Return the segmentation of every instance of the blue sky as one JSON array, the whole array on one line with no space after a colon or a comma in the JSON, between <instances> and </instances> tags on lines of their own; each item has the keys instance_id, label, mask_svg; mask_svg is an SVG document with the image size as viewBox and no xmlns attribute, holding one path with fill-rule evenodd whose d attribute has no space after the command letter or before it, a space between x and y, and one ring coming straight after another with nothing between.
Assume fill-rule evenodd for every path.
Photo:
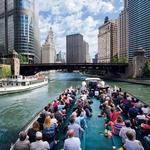
<instances>
[{"instance_id":1,"label":"blue sky","mask_svg":"<svg viewBox=\"0 0 150 150\"><path fill-rule=\"evenodd\" d=\"M85 40L89 43L90 49L90 54L92 58L97 51L98 47L97 40L98 42L97 34L98 36L98 27L103 24L103 23L105 16L107 16L111 19L115 19L118 18L119 13L121 10L123 6L123 0L38 0L39 6L39 14L40 14L39 18L40 18L39 22L41 38L41 44L44 43L45 38L46 38L49 28L52 27L54 32L55 38L55 44L56 50L57 52L61 50L65 52L66 48L66 35L77 33L81 33L84 37Z\"/></svg>"}]
</instances>

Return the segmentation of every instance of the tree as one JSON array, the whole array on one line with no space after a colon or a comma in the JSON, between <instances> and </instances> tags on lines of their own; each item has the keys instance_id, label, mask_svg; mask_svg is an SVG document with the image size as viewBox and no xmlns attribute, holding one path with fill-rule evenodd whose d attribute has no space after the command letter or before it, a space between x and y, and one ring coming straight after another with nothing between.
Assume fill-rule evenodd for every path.
<instances>
[{"instance_id":1,"label":"tree","mask_svg":"<svg viewBox=\"0 0 150 150\"><path fill-rule=\"evenodd\" d=\"M28 62L28 60L26 56L19 54L18 58L20 59L20 64L27 64Z\"/></svg>"},{"instance_id":2,"label":"tree","mask_svg":"<svg viewBox=\"0 0 150 150\"><path fill-rule=\"evenodd\" d=\"M143 70L143 75L146 76L150 76L150 61L146 60L148 61L145 61L145 64Z\"/></svg>"}]
</instances>

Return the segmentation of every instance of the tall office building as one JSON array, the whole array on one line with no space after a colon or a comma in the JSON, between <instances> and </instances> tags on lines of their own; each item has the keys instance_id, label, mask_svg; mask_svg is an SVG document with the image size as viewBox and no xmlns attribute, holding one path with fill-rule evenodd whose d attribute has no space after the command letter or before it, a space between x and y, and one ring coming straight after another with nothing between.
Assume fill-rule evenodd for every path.
<instances>
[{"instance_id":1,"label":"tall office building","mask_svg":"<svg viewBox=\"0 0 150 150\"><path fill-rule=\"evenodd\" d=\"M144 48L144 49L146 53L147 58L150 59L150 0L128 0L128 18L129 26L128 24L129 32L129 61L132 61L134 53L138 48Z\"/></svg>"},{"instance_id":2,"label":"tall office building","mask_svg":"<svg viewBox=\"0 0 150 150\"><path fill-rule=\"evenodd\" d=\"M119 15L118 22L118 45L119 57L122 58L127 58L128 60L128 0L124 0L124 8Z\"/></svg>"},{"instance_id":3,"label":"tall office building","mask_svg":"<svg viewBox=\"0 0 150 150\"><path fill-rule=\"evenodd\" d=\"M106 17L103 25L99 27L98 42L98 62L103 63L110 63L112 60L113 56L118 55L117 37L117 20L113 21L108 21L110 20Z\"/></svg>"},{"instance_id":4,"label":"tall office building","mask_svg":"<svg viewBox=\"0 0 150 150\"><path fill-rule=\"evenodd\" d=\"M86 48L86 63L90 63L91 62L89 50L89 45L85 40L84 43L84 48Z\"/></svg>"},{"instance_id":5,"label":"tall office building","mask_svg":"<svg viewBox=\"0 0 150 150\"><path fill-rule=\"evenodd\" d=\"M0 51L0 56L3 57L9 54L14 50L20 54L26 57L28 61L28 63L39 63L41 54L40 51L39 28L38 27L38 8L36 0L0 0Z\"/></svg>"},{"instance_id":6,"label":"tall office building","mask_svg":"<svg viewBox=\"0 0 150 150\"><path fill-rule=\"evenodd\" d=\"M86 61L86 45L83 39L83 36L80 34L74 34L72 35L68 35L66 38L66 62L69 63L85 63Z\"/></svg>"},{"instance_id":7,"label":"tall office building","mask_svg":"<svg viewBox=\"0 0 150 150\"><path fill-rule=\"evenodd\" d=\"M42 63L55 63L56 59L56 52L54 42L54 40L52 28L50 28L48 35L46 39L45 44L43 44L42 49Z\"/></svg>"}]
</instances>

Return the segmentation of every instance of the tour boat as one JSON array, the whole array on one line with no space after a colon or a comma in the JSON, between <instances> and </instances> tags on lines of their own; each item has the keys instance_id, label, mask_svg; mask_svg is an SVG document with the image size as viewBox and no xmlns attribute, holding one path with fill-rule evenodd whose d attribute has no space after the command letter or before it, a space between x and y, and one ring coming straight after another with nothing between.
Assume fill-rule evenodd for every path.
<instances>
[{"instance_id":1,"label":"tour boat","mask_svg":"<svg viewBox=\"0 0 150 150\"><path fill-rule=\"evenodd\" d=\"M108 150L112 149L114 150L118 150L122 148L122 142L120 137L116 135L112 135L112 138L110 139L105 137L104 130L105 132L105 125L104 127L105 122L105 118L103 117L99 117L98 119L97 114L98 114L100 110L99 109L100 102L98 98L97 100L97 97L93 96L89 98L94 102L91 104L92 112L92 117L86 119L88 127L85 131L81 140L81 144L82 150L95 150L99 149L99 148ZM36 115L32 120L32 121L27 124L24 129L26 131L31 127L34 121L36 121L39 116L40 112L36 114ZM59 133L59 139L61 143L60 145L62 145L65 135L63 130L61 131L60 129L61 133L60 135ZM100 83L102 80L98 78L89 78L85 80L89 82L94 82L98 81L97 84L100 80ZM66 118L69 118L69 117L72 112L74 105L74 104L70 107L69 108ZM57 148L56 146L56 150L60 150L62 147L60 149L59 145ZM107 90L107 86L104 84L103 88L106 88ZM63 124L65 125L69 124L68 123L68 121ZM13 146L12 146L10 150L14 149L13 148ZM82 81L82 86L84 86L83 82ZM146 148L145 148L145 150L149 150ZM116 89L118 88L116 87L115 87ZM146 147L145 145L143 146ZM70 119L66 119L68 120ZM61 129L63 129L62 127ZM89 89L90 91L90 88ZM113 89L114 91L114 88Z\"/></svg>"},{"instance_id":2,"label":"tour boat","mask_svg":"<svg viewBox=\"0 0 150 150\"><path fill-rule=\"evenodd\" d=\"M48 84L48 78L46 77L37 75L33 76L26 77L21 75L17 76L11 76L7 78L0 81L0 95L9 94L30 90L41 87Z\"/></svg>"}]
</instances>

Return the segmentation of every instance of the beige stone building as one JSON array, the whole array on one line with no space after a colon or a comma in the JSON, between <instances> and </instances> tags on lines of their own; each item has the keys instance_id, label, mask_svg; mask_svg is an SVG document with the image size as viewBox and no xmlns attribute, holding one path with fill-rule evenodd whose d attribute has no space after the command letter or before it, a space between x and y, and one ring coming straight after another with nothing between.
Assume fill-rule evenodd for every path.
<instances>
[{"instance_id":1,"label":"beige stone building","mask_svg":"<svg viewBox=\"0 0 150 150\"><path fill-rule=\"evenodd\" d=\"M42 63L55 63L56 59L56 52L54 42L54 40L52 28L51 27L45 42L42 46L42 55L41 53L42 57Z\"/></svg>"},{"instance_id":2,"label":"beige stone building","mask_svg":"<svg viewBox=\"0 0 150 150\"><path fill-rule=\"evenodd\" d=\"M113 21L105 20L104 24L103 25L99 27L98 42L98 62L103 63L110 63L113 57L114 56L118 54L117 37L117 20Z\"/></svg>"},{"instance_id":3,"label":"beige stone building","mask_svg":"<svg viewBox=\"0 0 150 150\"><path fill-rule=\"evenodd\" d=\"M128 5L128 0L124 0L124 8L119 15L118 22L118 45L119 57L124 57L128 59L128 13L127 9Z\"/></svg>"}]
</instances>

